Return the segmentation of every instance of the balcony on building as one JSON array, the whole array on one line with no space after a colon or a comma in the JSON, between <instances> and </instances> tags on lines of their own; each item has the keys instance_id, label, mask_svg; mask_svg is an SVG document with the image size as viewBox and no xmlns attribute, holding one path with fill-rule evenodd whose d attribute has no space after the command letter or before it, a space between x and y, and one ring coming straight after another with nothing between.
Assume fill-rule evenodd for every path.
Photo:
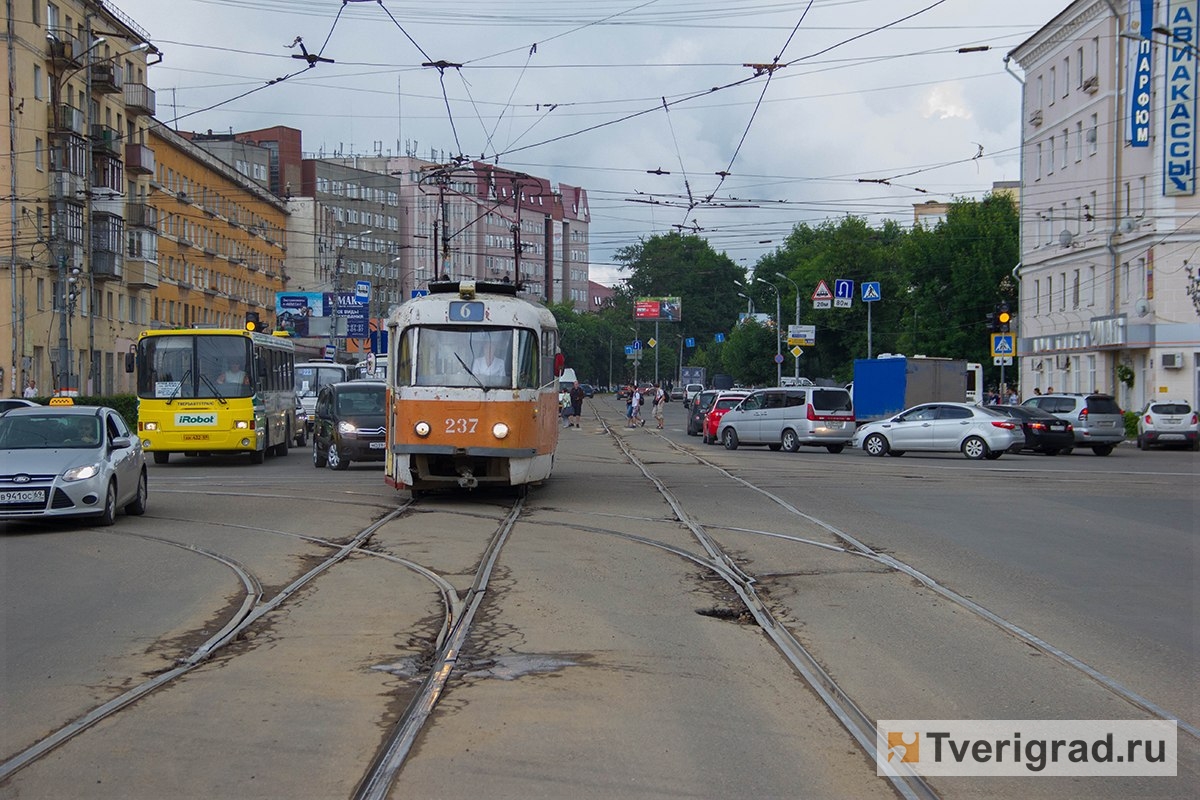
<instances>
[{"instance_id":1,"label":"balcony on building","mask_svg":"<svg viewBox=\"0 0 1200 800\"><path fill-rule=\"evenodd\" d=\"M157 261L157 237L152 231L131 229L126 231L125 275L126 281L131 287L144 288L157 288L160 281L159 267Z\"/></svg>"},{"instance_id":2,"label":"balcony on building","mask_svg":"<svg viewBox=\"0 0 1200 800\"><path fill-rule=\"evenodd\" d=\"M128 143L125 147L125 168L128 173L135 174L154 174L156 170L155 154L153 150L142 144Z\"/></svg>"},{"instance_id":3,"label":"balcony on building","mask_svg":"<svg viewBox=\"0 0 1200 800\"><path fill-rule=\"evenodd\" d=\"M67 171L61 171L51 174L51 198L55 200L67 200L82 204L84 200L84 193L85 189L83 177Z\"/></svg>"},{"instance_id":4,"label":"balcony on building","mask_svg":"<svg viewBox=\"0 0 1200 800\"><path fill-rule=\"evenodd\" d=\"M156 231L159 223L159 208L146 203L132 202L126 204L125 216L126 226L130 228L142 228Z\"/></svg>"},{"instance_id":5,"label":"balcony on building","mask_svg":"<svg viewBox=\"0 0 1200 800\"><path fill-rule=\"evenodd\" d=\"M155 92L145 84L137 83L124 83L124 99L126 113L131 116L143 115L152 116L156 113Z\"/></svg>"},{"instance_id":6,"label":"balcony on building","mask_svg":"<svg viewBox=\"0 0 1200 800\"><path fill-rule=\"evenodd\" d=\"M80 66L80 61L85 49L80 40L67 29L59 28L52 28L47 31L47 55L56 67L62 67L67 68Z\"/></svg>"},{"instance_id":7,"label":"balcony on building","mask_svg":"<svg viewBox=\"0 0 1200 800\"><path fill-rule=\"evenodd\" d=\"M122 253L111 249L111 245L107 244L100 246L93 242L93 247L91 261L93 277L98 280L122 280L124 269L124 261Z\"/></svg>"},{"instance_id":8,"label":"balcony on building","mask_svg":"<svg viewBox=\"0 0 1200 800\"><path fill-rule=\"evenodd\" d=\"M85 132L84 115L82 111L64 103L58 106L52 122L54 131L74 133L82 136Z\"/></svg>"},{"instance_id":9,"label":"balcony on building","mask_svg":"<svg viewBox=\"0 0 1200 800\"><path fill-rule=\"evenodd\" d=\"M93 90L105 94L123 93L122 69L120 65L110 61L90 64L90 72L91 86Z\"/></svg>"},{"instance_id":10,"label":"balcony on building","mask_svg":"<svg viewBox=\"0 0 1200 800\"><path fill-rule=\"evenodd\" d=\"M92 124L90 128L90 136L93 146L93 152L102 152L117 156L123 155L120 150L122 138L118 131L110 127L100 124Z\"/></svg>"},{"instance_id":11,"label":"balcony on building","mask_svg":"<svg viewBox=\"0 0 1200 800\"><path fill-rule=\"evenodd\" d=\"M93 198L100 197L111 198L123 195L125 191L124 162L113 153L95 153L93 157L90 190Z\"/></svg>"}]
</instances>

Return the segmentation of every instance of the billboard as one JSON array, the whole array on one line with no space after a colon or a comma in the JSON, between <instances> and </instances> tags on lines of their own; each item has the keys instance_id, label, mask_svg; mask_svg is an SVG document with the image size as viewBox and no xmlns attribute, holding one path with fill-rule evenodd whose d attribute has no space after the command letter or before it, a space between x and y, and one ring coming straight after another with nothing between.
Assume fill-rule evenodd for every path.
<instances>
[{"instance_id":1,"label":"billboard","mask_svg":"<svg viewBox=\"0 0 1200 800\"><path fill-rule=\"evenodd\" d=\"M290 292L276 294L276 326L278 330L286 331L297 337L305 337L329 334L329 325L314 325L312 321L314 317L324 317L324 294L320 292ZM317 330L323 327L323 334Z\"/></svg>"},{"instance_id":2,"label":"billboard","mask_svg":"<svg viewBox=\"0 0 1200 800\"><path fill-rule=\"evenodd\" d=\"M658 321L667 321L672 322L681 321L681 303L679 297L657 297L655 298L636 298L634 305L634 316L635 320Z\"/></svg>"}]
</instances>

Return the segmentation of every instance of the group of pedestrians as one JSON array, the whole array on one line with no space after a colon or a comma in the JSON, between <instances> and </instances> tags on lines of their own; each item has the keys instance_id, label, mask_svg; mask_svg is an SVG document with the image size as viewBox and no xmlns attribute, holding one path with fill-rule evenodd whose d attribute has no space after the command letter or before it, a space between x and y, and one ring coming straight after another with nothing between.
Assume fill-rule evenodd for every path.
<instances>
[{"instance_id":1,"label":"group of pedestrians","mask_svg":"<svg viewBox=\"0 0 1200 800\"><path fill-rule=\"evenodd\" d=\"M664 429L664 406L669 400L669 392L662 386L648 385L644 387L628 386L627 407L627 428L644 427L647 421L643 416L643 408L648 402L651 406L653 417L656 423L656 429Z\"/></svg>"}]
</instances>

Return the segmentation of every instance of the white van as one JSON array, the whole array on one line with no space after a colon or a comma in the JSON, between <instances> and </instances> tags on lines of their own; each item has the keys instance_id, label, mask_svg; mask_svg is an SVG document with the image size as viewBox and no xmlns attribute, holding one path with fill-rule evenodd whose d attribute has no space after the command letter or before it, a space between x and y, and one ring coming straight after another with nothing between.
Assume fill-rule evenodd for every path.
<instances>
[{"instance_id":1,"label":"white van","mask_svg":"<svg viewBox=\"0 0 1200 800\"><path fill-rule=\"evenodd\" d=\"M840 453L855 434L856 424L851 395L846 389L835 387L804 386L788 388L773 388L754 391L721 418L716 439L732 450L741 445L766 445L769 449L796 452L802 446L825 447L830 453Z\"/></svg>"},{"instance_id":2,"label":"white van","mask_svg":"<svg viewBox=\"0 0 1200 800\"><path fill-rule=\"evenodd\" d=\"M690 403L694 399L706 388L701 383L689 383L684 387L683 400L685 408L690 407Z\"/></svg>"}]
</instances>

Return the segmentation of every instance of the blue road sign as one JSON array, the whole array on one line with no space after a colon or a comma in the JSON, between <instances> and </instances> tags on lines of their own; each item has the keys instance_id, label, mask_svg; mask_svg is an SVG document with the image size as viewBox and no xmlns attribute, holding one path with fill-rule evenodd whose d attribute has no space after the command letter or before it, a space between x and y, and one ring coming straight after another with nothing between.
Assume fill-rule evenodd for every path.
<instances>
[{"instance_id":1,"label":"blue road sign","mask_svg":"<svg viewBox=\"0 0 1200 800\"><path fill-rule=\"evenodd\" d=\"M642 350L642 343L639 339L635 339L632 345L634 350Z\"/></svg>"},{"instance_id":2,"label":"blue road sign","mask_svg":"<svg viewBox=\"0 0 1200 800\"><path fill-rule=\"evenodd\" d=\"M634 354L634 349L632 345L628 345L624 346L625 356L630 356Z\"/></svg>"},{"instance_id":3,"label":"blue road sign","mask_svg":"<svg viewBox=\"0 0 1200 800\"><path fill-rule=\"evenodd\" d=\"M362 280L356 281L355 288L355 296L357 300L365 302L369 301L371 292L371 284L369 281Z\"/></svg>"},{"instance_id":4,"label":"blue road sign","mask_svg":"<svg viewBox=\"0 0 1200 800\"><path fill-rule=\"evenodd\" d=\"M685 339L685 345L690 348L695 348L695 340L692 336Z\"/></svg>"},{"instance_id":5,"label":"blue road sign","mask_svg":"<svg viewBox=\"0 0 1200 800\"><path fill-rule=\"evenodd\" d=\"M852 299L854 292L854 281L845 279L836 279L835 282L834 292L835 298L842 299Z\"/></svg>"},{"instance_id":6,"label":"blue road sign","mask_svg":"<svg viewBox=\"0 0 1200 800\"><path fill-rule=\"evenodd\" d=\"M879 282L863 282L861 289L863 302L876 302L881 300L881 291Z\"/></svg>"},{"instance_id":7,"label":"blue road sign","mask_svg":"<svg viewBox=\"0 0 1200 800\"><path fill-rule=\"evenodd\" d=\"M990 335L991 341L992 357L1011 356L1015 355L1015 346L1013 333L994 333Z\"/></svg>"},{"instance_id":8,"label":"blue road sign","mask_svg":"<svg viewBox=\"0 0 1200 800\"><path fill-rule=\"evenodd\" d=\"M716 333L713 340L717 343L723 343L725 340L725 333Z\"/></svg>"},{"instance_id":9,"label":"blue road sign","mask_svg":"<svg viewBox=\"0 0 1200 800\"><path fill-rule=\"evenodd\" d=\"M426 289L415 289L411 291L410 298L415 298L425 296L427 296L430 292Z\"/></svg>"}]
</instances>

